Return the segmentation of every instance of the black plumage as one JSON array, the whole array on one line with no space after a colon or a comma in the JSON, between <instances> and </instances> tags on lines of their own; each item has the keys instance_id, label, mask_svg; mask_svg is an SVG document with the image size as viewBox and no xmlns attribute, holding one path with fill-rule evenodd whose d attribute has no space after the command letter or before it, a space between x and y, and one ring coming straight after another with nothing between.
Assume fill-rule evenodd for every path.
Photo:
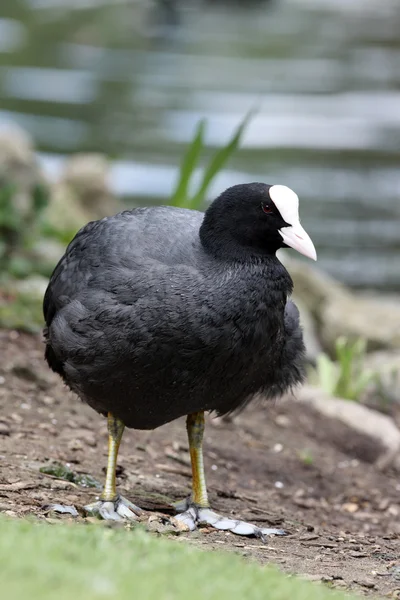
<instances>
[{"instance_id":1,"label":"black plumage","mask_svg":"<svg viewBox=\"0 0 400 600\"><path fill-rule=\"evenodd\" d=\"M223 414L242 407L256 394L274 398L303 380L304 349L297 308L288 298L292 291L291 277L275 255L279 248L289 246L316 260L316 252L311 240L300 224L297 195L289 188L256 183L231 187L214 201L205 213L169 207L143 208L125 212L87 225L74 238L54 271L44 298L46 357L49 364L84 401L108 418L109 448L105 485L98 501L86 507L87 512L112 520L140 518L141 510L116 492L117 455L125 426L140 429L152 429L186 414L192 473L192 496L176 506L175 524L193 530L200 522L241 535L281 535L283 530L261 528L249 523L221 516L210 509L205 479L202 446L205 410Z\"/></svg>"},{"instance_id":2,"label":"black plumage","mask_svg":"<svg viewBox=\"0 0 400 600\"><path fill-rule=\"evenodd\" d=\"M258 392L270 397L278 396L303 380L304 349L297 308L288 298L292 291L292 278L274 254L284 244L280 229L290 227L268 195L272 186L257 183L232 187L214 201L206 213L170 207L139 208L87 224L73 239L52 275L44 300L46 359L51 368L62 376L66 384L94 409L103 414L111 413L131 428L152 429L181 416L202 411L213 411L223 414L241 407Z\"/></svg>"}]
</instances>

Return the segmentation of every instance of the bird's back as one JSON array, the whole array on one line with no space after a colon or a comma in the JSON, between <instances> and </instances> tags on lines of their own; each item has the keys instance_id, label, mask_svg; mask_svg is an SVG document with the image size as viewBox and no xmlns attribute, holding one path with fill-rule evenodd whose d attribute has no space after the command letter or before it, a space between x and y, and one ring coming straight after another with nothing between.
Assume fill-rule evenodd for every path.
<instances>
[{"instance_id":1,"label":"bird's back","mask_svg":"<svg viewBox=\"0 0 400 600\"><path fill-rule=\"evenodd\" d=\"M289 304L285 312L286 293L291 287L290 276L275 257L265 263L227 265L222 261L210 261L202 249L198 236L203 214L193 211L159 207L130 211L89 224L78 233L54 271L44 301L46 348L46 358L51 368L62 376L67 384L95 409L103 413L111 411L132 428L151 429L182 415L201 410L215 410L222 413L236 409L259 390L269 395L277 395L300 380L303 346L296 309Z\"/></svg>"},{"instance_id":2,"label":"bird's back","mask_svg":"<svg viewBox=\"0 0 400 600\"><path fill-rule=\"evenodd\" d=\"M143 268L152 261L158 261L165 265L184 264L192 265L199 244L198 233L202 220L202 212L161 206L135 209L89 223L80 230L68 246L65 253L57 265L51 277L44 299L43 309L47 328L50 324L56 311L82 291L84 287L89 285L95 273L100 270L106 275L107 271L125 266L129 268L135 262Z\"/></svg>"}]
</instances>

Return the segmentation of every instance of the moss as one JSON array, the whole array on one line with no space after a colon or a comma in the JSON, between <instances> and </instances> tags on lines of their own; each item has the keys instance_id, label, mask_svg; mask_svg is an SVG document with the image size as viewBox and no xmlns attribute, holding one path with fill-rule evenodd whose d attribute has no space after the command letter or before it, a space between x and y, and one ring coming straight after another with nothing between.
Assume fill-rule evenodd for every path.
<instances>
[{"instance_id":1,"label":"moss","mask_svg":"<svg viewBox=\"0 0 400 600\"><path fill-rule=\"evenodd\" d=\"M87 487L101 489L101 483L96 480L89 474L77 473L73 471L67 466L57 462L53 463L42 467L38 470L42 473L51 475L57 478L69 481L77 484L83 487Z\"/></svg>"}]
</instances>

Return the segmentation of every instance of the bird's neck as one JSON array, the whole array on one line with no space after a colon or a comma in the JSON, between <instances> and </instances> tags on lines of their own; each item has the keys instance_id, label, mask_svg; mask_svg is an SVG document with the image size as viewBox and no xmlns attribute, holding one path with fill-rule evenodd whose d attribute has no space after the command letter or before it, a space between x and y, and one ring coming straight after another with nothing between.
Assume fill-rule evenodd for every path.
<instances>
[{"instance_id":1,"label":"bird's neck","mask_svg":"<svg viewBox=\"0 0 400 600\"><path fill-rule=\"evenodd\" d=\"M254 256L249 253L246 260L242 253L239 260L227 256L216 257L208 255L208 260L203 263L205 278L210 277L214 291L219 290L220 297L224 298L223 303L232 308L234 304L239 314L242 312L247 314L249 308L255 318L258 311L269 312L271 308L283 313L286 302L293 290L293 283L289 273L284 266L275 255Z\"/></svg>"},{"instance_id":2,"label":"bird's neck","mask_svg":"<svg viewBox=\"0 0 400 600\"><path fill-rule=\"evenodd\" d=\"M205 214L203 221L200 227L199 234L201 244L204 251L210 256L217 260L227 263L260 264L264 263L267 265L276 262L276 251L282 247L282 238L278 235L275 237L257 236L255 231L242 232L239 236L234 230L227 228L222 220L216 217L210 208Z\"/></svg>"},{"instance_id":3,"label":"bird's neck","mask_svg":"<svg viewBox=\"0 0 400 600\"><path fill-rule=\"evenodd\" d=\"M258 299L267 306L283 304L282 309L293 289L293 282L288 272L276 256L276 252L281 246L281 240L266 239L264 234L260 240L255 239L251 235L236 237L235 232L226 227L223 220L215 217L213 210L209 209L205 214L199 233L202 250L209 258L207 262L210 272L214 272L214 281L219 280L223 288L230 287L230 292L247 299L252 298L254 302Z\"/></svg>"}]
</instances>

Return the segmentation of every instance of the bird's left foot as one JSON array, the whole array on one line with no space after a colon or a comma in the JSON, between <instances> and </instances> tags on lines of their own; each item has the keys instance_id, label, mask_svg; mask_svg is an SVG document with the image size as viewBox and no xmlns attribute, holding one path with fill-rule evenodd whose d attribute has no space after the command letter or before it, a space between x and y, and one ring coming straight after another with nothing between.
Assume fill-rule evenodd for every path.
<instances>
[{"instance_id":1,"label":"bird's left foot","mask_svg":"<svg viewBox=\"0 0 400 600\"><path fill-rule=\"evenodd\" d=\"M84 507L86 512L91 516L95 516L105 520L122 521L120 520L137 521L139 516L143 513L141 509L122 496L117 496L117 498L113 501L100 500Z\"/></svg>"},{"instance_id":2,"label":"bird's left foot","mask_svg":"<svg viewBox=\"0 0 400 600\"><path fill-rule=\"evenodd\" d=\"M174 518L178 521L185 524L191 532L199 525L208 525L219 530L229 531L238 535L247 536L254 536L258 538L263 539L271 535L286 535L286 531L282 529L268 528L261 528L253 524L244 521L222 516L209 508L203 508L191 503L177 503L175 506L179 514Z\"/></svg>"}]
</instances>

